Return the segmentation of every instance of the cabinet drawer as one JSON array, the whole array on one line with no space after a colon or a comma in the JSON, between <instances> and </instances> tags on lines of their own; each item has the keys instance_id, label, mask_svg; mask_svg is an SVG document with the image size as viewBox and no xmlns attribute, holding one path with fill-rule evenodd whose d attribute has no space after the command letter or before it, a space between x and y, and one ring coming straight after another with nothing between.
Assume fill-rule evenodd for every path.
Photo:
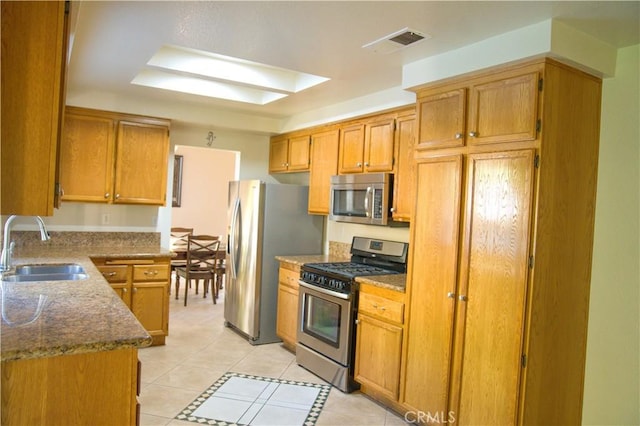
<instances>
[{"instance_id":1,"label":"cabinet drawer","mask_svg":"<svg viewBox=\"0 0 640 426\"><path fill-rule=\"evenodd\" d=\"M388 320L399 324L403 324L404 314L404 304L381 297L361 292L359 296L359 304L358 311L369 315L375 317Z\"/></svg>"},{"instance_id":2,"label":"cabinet drawer","mask_svg":"<svg viewBox=\"0 0 640 426\"><path fill-rule=\"evenodd\" d=\"M159 265L133 265L133 281L165 281L169 279L170 273L170 269L169 265L163 264Z\"/></svg>"},{"instance_id":3,"label":"cabinet drawer","mask_svg":"<svg viewBox=\"0 0 640 426\"><path fill-rule=\"evenodd\" d=\"M298 281L300 276L300 272L295 270L287 269L280 266L279 273L279 282L286 285L291 287L298 288Z\"/></svg>"},{"instance_id":4,"label":"cabinet drawer","mask_svg":"<svg viewBox=\"0 0 640 426\"><path fill-rule=\"evenodd\" d=\"M101 266L97 268L109 283L127 282L127 265L115 265L113 266Z\"/></svg>"}]
</instances>

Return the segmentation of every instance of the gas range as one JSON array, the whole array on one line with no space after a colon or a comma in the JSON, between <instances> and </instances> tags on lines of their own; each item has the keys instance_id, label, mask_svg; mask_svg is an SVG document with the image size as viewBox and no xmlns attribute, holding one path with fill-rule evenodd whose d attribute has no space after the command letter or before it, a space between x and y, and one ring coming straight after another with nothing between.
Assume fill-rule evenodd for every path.
<instances>
[{"instance_id":1,"label":"gas range","mask_svg":"<svg viewBox=\"0 0 640 426\"><path fill-rule=\"evenodd\" d=\"M353 293L357 289L355 285L355 277L362 276L397 274L406 272L406 263L408 248L408 244L399 242L372 239L363 237L354 237L351 249L351 258L349 262L333 262L304 264L301 269L301 280L312 285L345 294Z\"/></svg>"}]
</instances>

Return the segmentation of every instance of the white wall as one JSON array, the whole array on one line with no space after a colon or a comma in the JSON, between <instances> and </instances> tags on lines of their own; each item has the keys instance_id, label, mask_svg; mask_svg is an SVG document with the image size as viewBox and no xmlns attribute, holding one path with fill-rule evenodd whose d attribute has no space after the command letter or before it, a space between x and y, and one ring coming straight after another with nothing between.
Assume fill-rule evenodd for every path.
<instances>
[{"instance_id":1,"label":"white wall","mask_svg":"<svg viewBox=\"0 0 640 426\"><path fill-rule=\"evenodd\" d=\"M603 85L601 132L592 273L583 416L583 423L591 425L640 425L640 193L640 45L619 49L615 78L605 79Z\"/></svg>"},{"instance_id":2,"label":"white wall","mask_svg":"<svg viewBox=\"0 0 640 426\"><path fill-rule=\"evenodd\" d=\"M212 149L201 147L176 146L175 155L181 155L183 158L181 207L172 207L171 226L194 228L194 234L204 234L221 236L222 240L226 239L226 220L228 192L228 182L234 180L236 176L236 169L239 165L239 152L235 151Z\"/></svg>"}]
</instances>

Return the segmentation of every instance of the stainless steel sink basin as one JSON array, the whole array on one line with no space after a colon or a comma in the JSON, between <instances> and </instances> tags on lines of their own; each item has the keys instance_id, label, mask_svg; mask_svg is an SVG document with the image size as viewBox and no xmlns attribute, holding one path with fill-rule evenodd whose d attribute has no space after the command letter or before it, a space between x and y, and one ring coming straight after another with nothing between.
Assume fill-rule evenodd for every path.
<instances>
[{"instance_id":1,"label":"stainless steel sink basin","mask_svg":"<svg viewBox=\"0 0 640 426\"><path fill-rule=\"evenodd\" d=\"M22 265L17 267L14 273L7 274L2 276L2 281L9 282L27 282L50 281L82 280L88 277L83 267L77 264L45 264L41 265Z\"/></svg>"},{"instance_id":2,"label":"stainless steel sink basin","mask_svg":"<svg viewBox=\"0 0 640 426\"><path fill-rule=\"evenodd\" d=\"M15 273L17 275L30 275L53 274L85 274L84 268L78 264L41 264L37 265L25 265L17 266Z\"/></svg>"}]
</instances>

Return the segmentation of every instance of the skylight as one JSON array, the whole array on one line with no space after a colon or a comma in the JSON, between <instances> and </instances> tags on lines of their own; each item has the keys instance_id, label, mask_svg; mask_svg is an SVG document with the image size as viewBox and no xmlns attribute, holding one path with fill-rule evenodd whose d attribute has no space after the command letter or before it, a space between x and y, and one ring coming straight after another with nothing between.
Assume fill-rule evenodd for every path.
<instances>
[{"instance_id":1,"label":"skylight","mask_svg":"<svg viewBox=\"0 0 640 426\"><path fill-rule=\"evenodd\" d=\"M147 67L140 72L130 83L198 95L263 105L330 80L327 78L303 73L198 50L166 45L162 47L147 63Z\"/></svg>"}]
</instances>

